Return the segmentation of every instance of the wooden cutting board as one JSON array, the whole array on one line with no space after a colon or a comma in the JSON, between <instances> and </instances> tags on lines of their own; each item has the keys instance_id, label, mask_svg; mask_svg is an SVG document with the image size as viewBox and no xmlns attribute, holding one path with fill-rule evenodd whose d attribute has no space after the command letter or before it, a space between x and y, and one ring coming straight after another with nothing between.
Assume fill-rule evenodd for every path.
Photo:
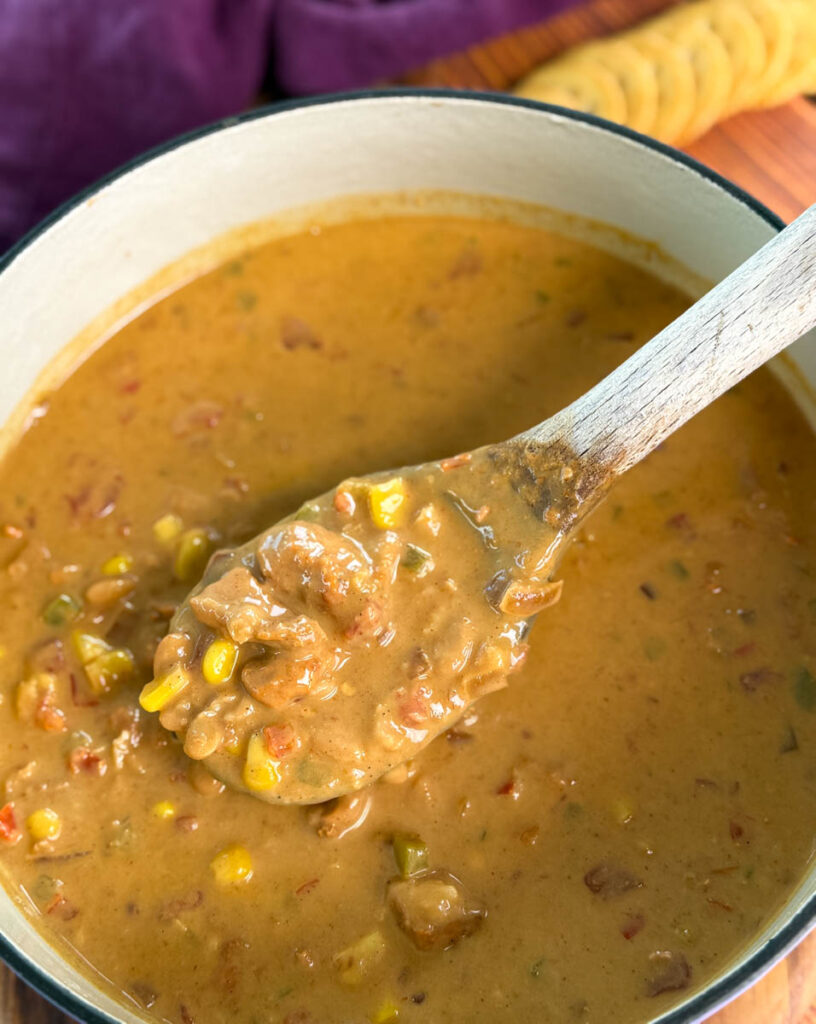
<instances>
[{"instance_id":1,"label":"wooden cutting board","mask_svg":"<svg viewBox=\"0 0 816 1024\"><path fill-rule=\"evenodd\" d=\"M738 115L718 126L687 149L690 153L746 189L788 221L816 200L816 108L802 98L776 110ZM401 84L477 89L504 90L533 67L577 42L619 30L666 7L666 0L596 0L544 22L432 63L400 79ZM709 1024L816 1024L816 931L756 986L714 1017ZM0 1024L67 1024L69 1018L57 1012L0 964Z\"/></svg>"}]
</instances>

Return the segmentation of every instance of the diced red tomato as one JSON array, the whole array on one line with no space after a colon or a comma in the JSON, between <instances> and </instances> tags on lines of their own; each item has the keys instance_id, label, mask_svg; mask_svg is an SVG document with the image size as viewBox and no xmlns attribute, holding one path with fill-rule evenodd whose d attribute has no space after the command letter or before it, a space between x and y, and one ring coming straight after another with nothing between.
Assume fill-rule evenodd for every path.
<instances>
[{"instance_id":1,"label":"diced red tomato","mask_svg":"<svg viewBox=\"0 0 816 1024\"><path fill-rule=\"evenodd\" d=\"M266 747L270 755L278 759L282 759L292 754L297 746L297 738L294 728L288 723L281 725L272 725L265 727L263 731Z\"/></svg>"},{"instance_id":2,"label":"diced red tomato","mask_svg":"<svg viewBox=\"0 0 816 1024\"><path fill-rule=\"evenodd\" d=\"M12 845L20 839L20 832L17 826L13 805L14 804L8 803L0 810L0 840L10 845Z\"/></svg>"},{"instance_id":3,"label":"diced red tomato","mask_svg":"<svg viewBox=\"0 0 816 1024\"><path fill-rule=\"evenodd\" d=\"M107 768L106 762L102 759L100 755L86 747L77 747L68 755L68 767L73 774L85 773L100 776L104 774Z\"/></svg>"},{"instance_id":4,"label":"diced red tomato","mask_svg":"<svg viewBox=\"0 0 816 1024\"><path fill-rule=\"evenodd\" d=\"M416 727L424 725L430 717L430 704L432 693L427 687L419 685L414 687L398 700L398 710L400 721L407 726Z\"/></svg>"},{"instance_id":5,"label":"diced red tomato","mask_svg":"<svg viewBox=\"0 0 816 1024\"><path fill-rule=\"evenodd\" d=\"M443 472L448 472L454 469L470 463L472 456L470 452L466 452L461 454L444 459L440 463L440 467Z\"/></svg>"},{"instance_id":6,"label":"diced red tomato","mask_svg":"<svg viewBox=\"0 0 816 1024\"><path fill-rule=\"evenodd\" d=\"M506 795L515 800L519 798L522 788L521 781L515 773L510 776L510 778L497 788L496 795Z\"/></svg>"},{"instance_id":7,"label":"diced red tomato","mask_svg":"<svg viewBox=\"0 0 816 1024\"><path fill-rule=\"evenodd\" d=\"M620 927L620 931L623 937L627 940L633 939L643 928L645 924L645 918L640 914L629 916Z\"/></svg>"},{"instance_id":8,"label":"diced red tomato","mask_svg":"<svg viewBox=\"0 0 816 1024\"><path fill-rule=\"evenodd\" d=\"M67 726L64 713L58 708L53 706L50 701L46 699L41 702L35 713L35 721L38 726L46 732L55 733L64 732Z\"/></svg>"},{"instance_id":9,"label":"diced red tomato","mask_svg":"<svg viewBox=\"0 0 816 1024\"><path fill-rule=\"evenodd\" d=\"M338 490L334 496L333 503L337 512L344 516L351 516L355 513L356 504L353 497L348 491Z\"/></svg>"}]
</instances>

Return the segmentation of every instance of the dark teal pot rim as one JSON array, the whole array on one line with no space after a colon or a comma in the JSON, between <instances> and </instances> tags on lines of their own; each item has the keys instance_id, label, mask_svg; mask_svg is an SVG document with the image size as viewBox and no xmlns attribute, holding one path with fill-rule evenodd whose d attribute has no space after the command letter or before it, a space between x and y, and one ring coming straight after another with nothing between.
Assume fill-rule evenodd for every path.
<instances>
[{"instance_id":1,"label":"dark teal pot rim","mask_svg":"<svg viewBox=\"0 0 816 1024\"><path fill-rule=\"evenodd\" d=\"M142 154L103 177L59 206L0 257L0 275L55 223L106 186L153 159L194 141L230 127L296 109L358 100L389 99L403 97L452 99L548 112L602 129L660 154L712 183L763 219L777 232L785 223L762 203L727 179L684 153L625 127L591 115L552 105L507 95L484 92L464 92L448 89L429 89L397 88L333 94L286 101L255 109L182 134ZM760 950L692 998L688 1003L661 1016L653 1024L693 1024L702 1020L754 982L810 931L816 922L816 897L815 893ZM25 956L4 936L0 934L0 958L24 981L54 1005L83 1024L120 1024L115 1019L95 1008L58 983Z\"/></svg>"}]
</instances>

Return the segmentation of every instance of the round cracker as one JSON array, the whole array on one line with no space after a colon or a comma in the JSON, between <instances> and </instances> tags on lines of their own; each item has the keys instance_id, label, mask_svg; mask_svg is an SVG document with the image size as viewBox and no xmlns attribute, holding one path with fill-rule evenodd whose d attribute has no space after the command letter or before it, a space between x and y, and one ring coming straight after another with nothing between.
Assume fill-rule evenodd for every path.
<instances>
[{"instance_id":1,"label":"round cracker","mask_svg":"<svg viewBox=\"0 0 816 1024\"><path fill-rule=\"evenodd\" d=\"M767 97L780 82L790 63L793 51L795 27L788 0L742 0L744 7L757 23L765 39L768 53L768 62L764 71L757 82L755 91L750 95L749 105L755 105Z\"/></svg>"},{"instance_id":2,"label":"round cracker","mask_svg":"<svg viewBox=\"0 0 816 1024\"><path fill-rule=\"evenodd\" d=\"M810 0L788 0L788 5L794 25L792 50L788 67L777 83L762 96L758 97L759 106L773 106L784 103L801 93L810 91L816 88L816 4Z\"/></svg>"},{"instance_id":3,"label":"round cracker","mask_svg":"<svg viewBox=\"0 0 816 1024\"><path fill-rule=\"evenodd\" d=\"M630 34L626 38L653 66L658 86L658 107L652 134L657 138L670 143L676 141L683 133L695 112L696 90L694 71L686 56L668 38L650 26Z\"/></svg>"},{"instance_id":4,"label":"round cracker","mask_svg":"<svg viewBox=\"0 0 816 1024\"><path fill-rule=\"evenodd\" d=\"M515 90L517 95L545 102L555 103L621 123L626 119L626 100L621 84L613 73L596 61L584 60L578 52L544 65L527 76Z\"/></svg>"},{"instance_id":5,"label":"round cracker","mask_svg":"<svg viewBox=\"0 0 816 1024\"><path fill-rule=\"evenodd\" d=\"M691 64L695 77L696 97L694 111L678 140L688 142L700 136L722 117L729 101L733 83L733 72L727 49L721 39L698 12L689 10L691 17L667 27L666 32Z\"/></svg>"},{"instance_id":6,"label":"round cracker","mask_svg":"<svg viewBox=\"0 0 816 1024\"><path fill-rule=\"evenodd\" d=\"M726 113L733 113L750 106L756 96L757 85L768 67L769 55L768 46L760 27L748 8L738 0L714 0L706 6L706 17L713 31L719 36L728 52L733 72L732 87Z\"/></svg>"},{"instance_id":7,"label":"round cracker","mask_svg":"<svg viewBox=\"0 0 816 1024\"><path fill-rule=\"evenodd\" d=\"M634 130L648 134L652 132L656 121L658 105L658 85L654 65L626 39L608 39L585 47L582 52L584 59L595 60L615 75L621 86L626 100L626 115L624 123Z\"/></svg>"}]
</instances>

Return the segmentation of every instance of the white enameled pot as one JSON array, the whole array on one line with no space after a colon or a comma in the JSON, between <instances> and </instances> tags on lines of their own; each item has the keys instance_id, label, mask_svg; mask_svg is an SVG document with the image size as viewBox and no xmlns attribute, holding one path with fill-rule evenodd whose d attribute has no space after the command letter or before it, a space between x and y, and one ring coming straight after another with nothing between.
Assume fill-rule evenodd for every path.
<instances>
[{"instance_id":1,"label":"white enameled pot","mask_svg":"<svg viewBox=\"0 0 816 1024\"><path fill-rule=\"evenodd\" d=\"M76 359L75 338L119 303L123 312L140 286L177 260L243 225L281 215L294 208L343 196L432 189L506 198L544 205L605 223L657 244L668 255L707 280L720 279L778 231L782 223L751 197L677 152L609 123L526 101L487 95L406 91L336 96L286 104L222 123L174 141L121 170L61 209L0 261L0 337L4 371L0 380L0 423L20 423L22 403L47 365ZM124 1008L80 973L39 935L16 903L0 887L0 955L33 986L78 1020L94 1024L144 1020L137 1010ZM660 1019L660 1024L700 1021L767 970L816 921L816 871L812 871L773 921L716 980ZM816 342L807 338L792 348L791 356L805 380L816 387Z\"/></svg>"}]
</instances>

